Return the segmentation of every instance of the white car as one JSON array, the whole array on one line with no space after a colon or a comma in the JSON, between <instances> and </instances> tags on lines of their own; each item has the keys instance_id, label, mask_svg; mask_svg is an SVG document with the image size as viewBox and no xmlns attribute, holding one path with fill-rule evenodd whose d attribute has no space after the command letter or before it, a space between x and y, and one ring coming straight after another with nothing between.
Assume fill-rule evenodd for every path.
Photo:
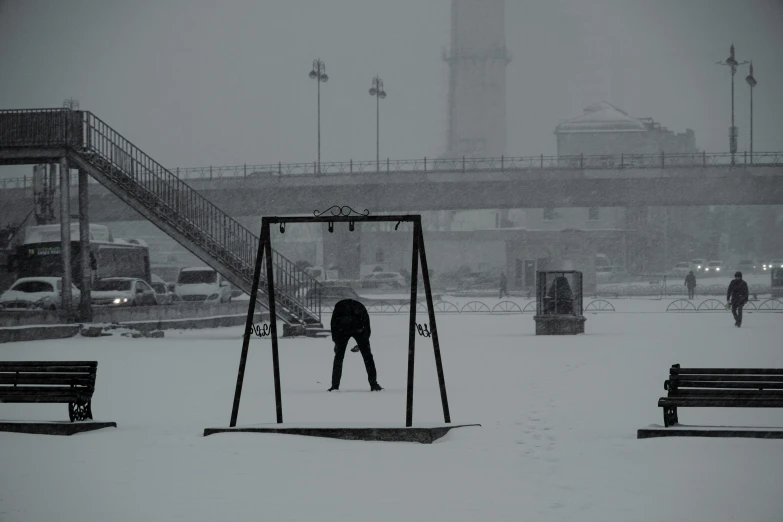
<instances>
[{"instance_id":1,"label":"white car","mask_svg":"<svg viewBox=\"0 0 783 522\"><path fill-rule=\"evenodd\" d=\"M721 261L710 261L704 268L704 274L713 274L720 275L727 270L726 269Z\"/></svg>"},{"instance_id":2,"label":"white car","mask_svg":"<svg viewBox=\"0 0 783 522\"><path fill-rule=\"evenodd\" d=\"M407 283L405 279L400 273L392 272L375 272L365 276L362 280L362 288L383 288L385 287L400 288L406 287Z\"/></svg>"},{"instance_id":3,"label":"white car","mask_svg":"<svg viewBox=\"0 0 783 522\"><path fill-rule=\"evenodd\" d=\"M629 276L624 266L603 266L596 268L596 280L601 283L610 282L620 282L624 280Z\"/></svg>"},{"instance_id":4,"label":"white car","mask_svg":"<svg viewBox=\"0 0 783 522\"><path fill-rule=\"evenodd\" d=\"M175 292L183 302L199 302L211 304L216 303L227 303L231 301L232 297L231 288L228 281L223 278L223 276L210 267L196 267L192 268L184 268L179 272L175 288Z\"/></svg>"},{"instance_id":5,"label":"white car","mask_svg":"<svg viewBox=\"0 0 783 522\"><path fill-rule=\"evenodd\" d=\"M62 305L62 280L58 277L29 277L18 279L9 290L0 295L0 309L32 309L55 310L61 309ZM80 292L76 286L72 285L73 306L77 306L81 297Z\"/></svg>"},{"instance_id":6,"label":"white car","mask_svg":"<svg viewBox=\"0 0 783 522\"><path fill-rule=\"evenodd\" d=\"M697 259L693 259L689 262L693 265L695 273L699 273L703 271L707 265L707 263L706 259L700 258L695 258Z\"/></svg>"},{"instance_id":7,"label":"white car","mask_svg":"<svg viewBox=\"0 0 783 522\"><path fill-rule=\"evenodd\" d=\"M675 276L684 276L688 275L690 271L695 271L693 266L688 262L678 262L675 267L671 270L671 274Z\"/></svg>"},{"instance_id":8,"label":"white car","mask_svg":"<svg viewBox=\"0 0 783 522\"><path fill-rule=\"evenodd\" d=\"M150 285L141 279L121 277L112 277L98 280L93 283L91 294L91 301L93 306L154 306L158 304L155 291Z\"/></svg>"}]
</instances>

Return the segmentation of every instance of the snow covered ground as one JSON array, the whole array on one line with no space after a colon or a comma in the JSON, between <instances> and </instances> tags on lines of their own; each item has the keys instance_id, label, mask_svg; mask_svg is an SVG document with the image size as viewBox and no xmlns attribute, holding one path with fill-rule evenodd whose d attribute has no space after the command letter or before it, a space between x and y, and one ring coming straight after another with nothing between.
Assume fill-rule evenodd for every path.
<instances>
[{"instance_id":1,"label":"snow covered ground","mask_svg":"<svg viewBox=\"0 0 783 522\"><path fill-rule=\"evenodd\" d=\"M482 423L480 428L459 428L434 444L355 442L281 435L225 434L202 437L203 428L228 425L241 344L241 327L168 333L164 339L87 338L7 344L0 348L1 360L87 359L100 361L93 409L97 420L115 420L120 427L67 437L0 433L0 520L7 522L42 520L75 521L316 521L561 521L640 522L713 521L778 522L783 519L783 440L672 438L636 440L636 429L663 421L657 403L670 365L783 367L783 314L747 314L742 330L734 328L730 314L612 313L588 316L585 336L535 337L532 315L443 314L437 317L453 423ZM280 346L284 414L286 423L404 425L408 317L403 314L373 317L373 347L384 392L370 394L360 355L347 353L342 391L327 394L332 352L328 339L281 339ZM275 422L270 341L253 339L238 424L243 425ZM417 336L414 424L443 421L430 341ZM679 421L693 425L783 426L783 410L682 410ZM67 420L66 405L1 405L1 419ZM665 309L666 301L640 301Z\"/></svg>"}]
</instances>

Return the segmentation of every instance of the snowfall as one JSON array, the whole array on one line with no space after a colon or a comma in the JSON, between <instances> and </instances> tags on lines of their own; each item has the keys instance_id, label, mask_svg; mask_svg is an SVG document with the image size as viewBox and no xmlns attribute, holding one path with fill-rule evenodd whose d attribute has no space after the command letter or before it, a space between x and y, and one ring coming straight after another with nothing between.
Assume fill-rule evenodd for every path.
<instances>
[{"instance_id":1,"label":"snowfall","mask_svg":"<svg viewBox=\"0 0 783 522\"><path fill-rule=\"evenodd\" d=\"M314 521L547 521L644 522L709 521L780 522L783 518L783 440L673 437L637 440L637 429L663 423L657 403L670 367L783 367L783 313L747 313L741 329L735 328L729 312L666 313L667 300L620 299L612 301L617 312L587 314L586 334L577 336L535 336L533 314L438 314L437 321L452 423L482 425L455 429L433 444L348 441L291 435L237 433L203 436L204 428L228 426L244 328L167 331L165 339L87 338L6 344L0 347L1 360L97 360L99 364L93 410L96 420L117 422L118 426L67 437L0 433L0 521L33 521ZM318 426L405 426L408 314L373 315L372 346L384 392L370 393L360 354L347 352L341 391L328 393L333 351L329 338L280 339L282 401L285 423ZM253 337L239 416L240 427L275 423L271 341ZM414 426L443 422L431 340L416 335ZM685 425L783 427L783 410L680 409L680 422ZM67 420L67 406L2 404L0 420Z\"/></svg>"}]
</instances>

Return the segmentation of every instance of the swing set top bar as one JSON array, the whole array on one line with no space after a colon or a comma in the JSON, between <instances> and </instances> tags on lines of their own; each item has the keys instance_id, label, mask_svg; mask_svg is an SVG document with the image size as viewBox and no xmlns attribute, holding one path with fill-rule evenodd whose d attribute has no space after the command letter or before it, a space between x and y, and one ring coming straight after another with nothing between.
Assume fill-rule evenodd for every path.
<instances>
[{"instance_id":1,"label":"swing set top bar","mask_svg":"<svg viewBox=\"0 0 783 522\"><path fill-rule=\"evenodd\" d=\"M276 216L270 217L263 217L262 220L271 224L284 223L288 224L293 223L341 222L421 222L421 215L395 215L373 216L358 215L352 216L342 216L322 215L316 217L302 216L280 217Z\"/></svg>"}]
</instances>

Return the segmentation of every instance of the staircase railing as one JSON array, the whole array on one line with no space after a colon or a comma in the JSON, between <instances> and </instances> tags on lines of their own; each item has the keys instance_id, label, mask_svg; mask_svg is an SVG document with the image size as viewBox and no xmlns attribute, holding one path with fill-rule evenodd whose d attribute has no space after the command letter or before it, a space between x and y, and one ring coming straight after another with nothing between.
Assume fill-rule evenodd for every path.
<instances>
[{"instance_id":1,"label":"staircase railing","mask_svg":"<svg viewBox=\"0 0 783 522\"><path fill-rule=\"evenodd\" d=\"M70 128L78 128L80 135L72 144L77 153L94 165L100 166L105 174L136 197L139 201L239 275L246 283L248 292L252 285L254 266L259 238L146 154L92 113L85 111L74 111L73 116L82 120ZM273 249L272 253L276 290L276 302L302 322L320 322L320 284L280 253ZM262 277L262 294L266 296L266 279Z\"/></svg>"}]
</instances>

